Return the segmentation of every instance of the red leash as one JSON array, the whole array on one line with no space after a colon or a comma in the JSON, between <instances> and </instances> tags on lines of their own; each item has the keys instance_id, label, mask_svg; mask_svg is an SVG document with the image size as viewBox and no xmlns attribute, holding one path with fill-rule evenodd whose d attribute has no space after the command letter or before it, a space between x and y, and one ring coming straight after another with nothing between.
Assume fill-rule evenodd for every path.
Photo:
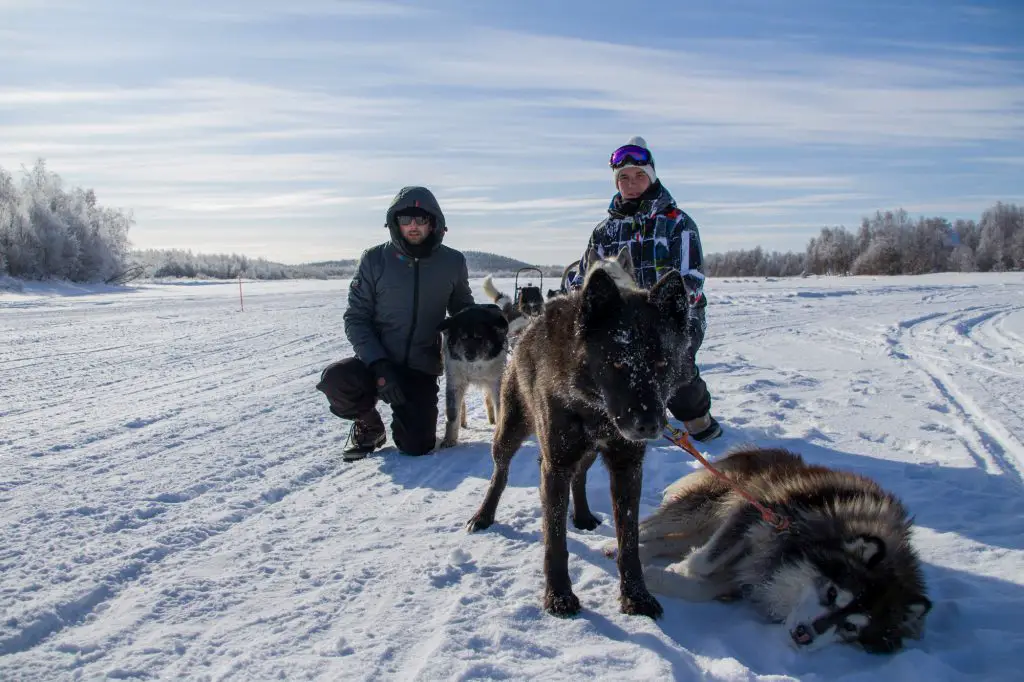
<instances>
[{"instance_id":1,"label":"red leash","mask_svg":"<svg viewBox=\"0 0 1024 682\"><path fill-rule=\"evenodd\" d=\"M763 519L778 531L784 531L789 527L790 523L789 519L777 513L760 503L751 495L744 490L727 476L716 468L705 458L701 454L692 443L687 432L676 428L670 425L666 425L663 434L667 440L683 449L695 458L714 475L720 479L732 488L760 512Z\"/></svg>"}]
</instances>

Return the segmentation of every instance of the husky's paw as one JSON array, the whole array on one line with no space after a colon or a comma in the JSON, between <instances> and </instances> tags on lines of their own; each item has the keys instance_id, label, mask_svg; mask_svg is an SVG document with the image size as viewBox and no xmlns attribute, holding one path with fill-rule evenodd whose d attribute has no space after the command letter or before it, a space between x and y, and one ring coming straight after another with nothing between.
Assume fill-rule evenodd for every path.
<instances>
[{"instance_id":1,"label":"husky's paw","mask_svg":"<svg viewBox=\"0 0 1024 682\"><path fill-rule=\"evenodd\" d=\"M489 517L485 516L479 512L467 522L466 530L470 533L486 529L492 525L494 521L493 516Z\"/></svg>"},{"instance_id":2,"label":"husky's paw","mask_svg":"<svg viewBox=\"0 0 1024 682\"><path fill-rule=\"evenodd\" d=\"M458 444L458 439L448 436L446 436L438 445L439 449L444 449L453 447Z\"/></svg>"},{"instance_id":3,"label":"husky's paw","mask_svg":"<svg viewBox=\"0 0 1024 682\"><path fill-rule=\"evenodd\" d=\"M628 615L641 615L656 619L663 615L663 609L659 602L645 588L643 591L633 590L631 594L622 594L620 597L621 612Z\"/></svg>"},{"instance_id":4,"label":"husky's paw","mask_svg":"<svg viewBox=\"0 0 1024 682\"><path fill-rule=\"evenodd\" d=\"M714 586L700 579L683 575L677 572L671 566L667 568L655 567L645 567L644 572L644 582L648 589L661 595L685 599L689 601L699 602L712 600L720 593Z\"/></svg>"},{"instance_id":5,"label":"husky's paw","mask_svg":"<svg viewBox=\"0 0 1024 682\"><path fill-rule=\"evenodd\" d=\"M715 568L708 559L708 553L698 549L679 562L673 565L675 571L683 575L704 579L710 577Z\"/></svg>"},{"instance_id":6,"label":"husky's paw","mask_svg":"<svg viewBox=\"0 0 1024 682\"><path fill-rule=\"evenodd\" d=\"M583 515L572 514L572 521L575 528L582 530L594 530L601 524L601 520L590 513Z\"/></svg>"},{"instance_id":7,"label":"husky's paw","mask_svg":"<svg viewBox=\"0 0 1024 682\"><path fill-rule=\"evenodd\" d=\"M559 617L569 617L577 615L581 609L581 605L577 596L571 591L564 593L557 593L550 591L546 591L544 599L544 609L552 615Z\"/></svg>"},{"instance_id":8,"label":"husky's paw","mask_svg":"<svg viewBox=\"0 0 1024 682\"><path fill-rule=\"evenodd\" d=\"M601 545L601 550L605 556L611 559L616 559L618 552L618 545L616 539L612 539Z\"/></svg>"}]
</instances>

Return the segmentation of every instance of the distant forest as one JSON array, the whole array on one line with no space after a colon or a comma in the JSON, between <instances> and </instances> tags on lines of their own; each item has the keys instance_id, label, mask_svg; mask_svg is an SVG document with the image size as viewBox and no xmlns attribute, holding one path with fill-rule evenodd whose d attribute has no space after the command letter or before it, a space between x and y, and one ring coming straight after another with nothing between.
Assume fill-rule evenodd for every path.
<instances>
[{"instance_id":1,"label":"distant forest","mask_svg":"<svg viewBox=\"0 0 1024 682\"><path fill-rule=\"evenodd\" d=\"M204 254L183 250L131 250L128 233L135 221L130 211L100 206L93 189L65 188L59 176L47 169L42 159L18 181L0 166L0 275L26 279L61 279L73 281L122 281L128 278L235 278L239 276L258 279L347 278L355 272L355 259L289 265L233 254ZM941 217L911 217L904 209L882 212L864 218L855 232L843 227L824 227L802 252L768 252L762 248L705 254L705 271L709 277L837 275L890 275L941 272L1024 271L1024 210L1014 204L997 203L975 220L950 221ZM487 252L465 251L471 275L493 274L507 277L530 264ZM542 273L556 281L561 275L562 265L542 265Z\"/></svg>"},{"instance_id":2,"label":"distant forest","mask_svg":"<svg viewBox=\"0 0 1024 682\"><path fill-rule=\"evenodd\" d=\"M244 277L256 279L316 279L349 278L355 273L358 263L356 259L338 260L315 262L298 265L288 265L260 259L252 259L236 254L205 254L182 250L146 250L132 252L131 257L133 263L143 266L146 278L210 278L214 279ZM464 251L471 276L483 276L487 274L498 276L512 276L520 268L535 266L507 257L479 251ZM561 278L562 266L539 266L545 277Z\"/></svg>"},{"instance_id":3,"label":"distant forest","mask_svg":"<svg viewBox=\"0 0 1024 682\"><path fill-rule=\"evenodd\" d=\"M864 218L856 233L840 226L823 228L818 236L810 240L804 252L767 252L761 248L706 255L704 272L711 277L734 276L857 275L891 275L942 272L1024 271L1024 209L1013 204L998 203L982 213L980 221L960 220L953 222L940 217L914 219L904 210L878 212L873 216Z\"/></svg>"}]
</instances>

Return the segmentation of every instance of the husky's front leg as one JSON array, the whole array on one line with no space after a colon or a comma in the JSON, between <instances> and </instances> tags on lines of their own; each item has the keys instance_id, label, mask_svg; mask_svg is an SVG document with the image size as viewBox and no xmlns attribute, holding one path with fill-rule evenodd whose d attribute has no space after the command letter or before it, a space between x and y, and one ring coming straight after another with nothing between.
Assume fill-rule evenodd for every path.
<instances>
[{"instance_id":1,"label":"husky's front leg","mask_svg":"<svg viewBox=\"0 0 1024 682\"><path fill-rule=\"evenodd\" d=\"M683 572L692 576L713 581L721 581L726 577L723 572L728 572L726 568L732 560L745 551L747 543L746 536L750 529L759 519L758 511L749 506L744 506L733 512L704 545L693 550L680 565Z\"/></svg>"},{"instance_id":2,"label":"husky's front leg","mask_svg":"<svg viewBox=\"0 0 1024 682\"><path fill-rule=\"evenodd\" d=\"M532 429L523 400L519 394L515 376L510 373L503 386L502 410L499 414L499 422L496 427L492 445L492 455L494 467L489 485L481 506L467 524L467 530L472 532L488 528L494 521L496 509L503 491L506 487L511 460Z\"/></svg>"},{"instance_id":3,"label":"husky's front leg","mask_svg":"<svg viewBox=\"0 0 1024 682\"><path fill-rule=\"evenodd\" d=\"M684 599L696 602L713 600L732 592L730 588L705 579L681 573L679 569L680 563L663 568L655 566L649 566L644 571L645 583L650 590L658 594Z\"/></svg>"},{"instance_id":4,"label":"husky's front leg","mask_svg":"<svg viewBox=\"0 0 1024 682\"><path fill-rule=\"evenodd\" d=\"M620 576L620 603L622 612L633 615L645 615L656 619L664 613L661 605L650 593L645 584L639 552L639 502L642 484L643 444L637 453L627 453L619 452L604 458L609 471L618 550L617 559Z\"/></svg>"},{"instance_id":5,"label":"husky's front leg","mask_svg":"<svg viewBox=\"0 0 1024 682\"><path fill-rule=\"evenodd\" d=\"M441 449L451 447L458 443L460 421L464 414L464 400L467 388L464 382L456 380L449 374L446 378L445 398L446 416L446 422L445 435L440 444Z\"/></svg>"},{"instance_id":6,"label":"husky's front leg","mask_svg":"<svg viewBox=\"0 0 1024 682\"><path fill-rule=\"evenodd\" d=\"M572 475L571 470L553 466L545 456L542 462L541 483L541 492L544 532L544 568L546 583L544 599L545 610L556 616L571 616L577 614L581 607L578 597L573 593L568 570L568 552L566 542L566 525L570 482Z\"/></svg>"}]
</instances>

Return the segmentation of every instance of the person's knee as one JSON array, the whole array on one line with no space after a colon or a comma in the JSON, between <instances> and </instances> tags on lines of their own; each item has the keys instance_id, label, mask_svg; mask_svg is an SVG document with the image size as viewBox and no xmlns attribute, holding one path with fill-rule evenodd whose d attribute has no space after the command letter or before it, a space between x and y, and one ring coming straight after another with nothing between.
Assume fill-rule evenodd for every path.
<instances>
[{"instance_id":1,"label":"person's knee","mask_svg":"<svg viewBox=\"0 0 1024 682\"><path fill-rule=\"evenodd\" d=\"M365 383L368 369L358 358L349 358L330 364L322 371L319 383L317 385L317 389L327 393L333 390L360 387Z\"/></svg>"}]
</instances>

